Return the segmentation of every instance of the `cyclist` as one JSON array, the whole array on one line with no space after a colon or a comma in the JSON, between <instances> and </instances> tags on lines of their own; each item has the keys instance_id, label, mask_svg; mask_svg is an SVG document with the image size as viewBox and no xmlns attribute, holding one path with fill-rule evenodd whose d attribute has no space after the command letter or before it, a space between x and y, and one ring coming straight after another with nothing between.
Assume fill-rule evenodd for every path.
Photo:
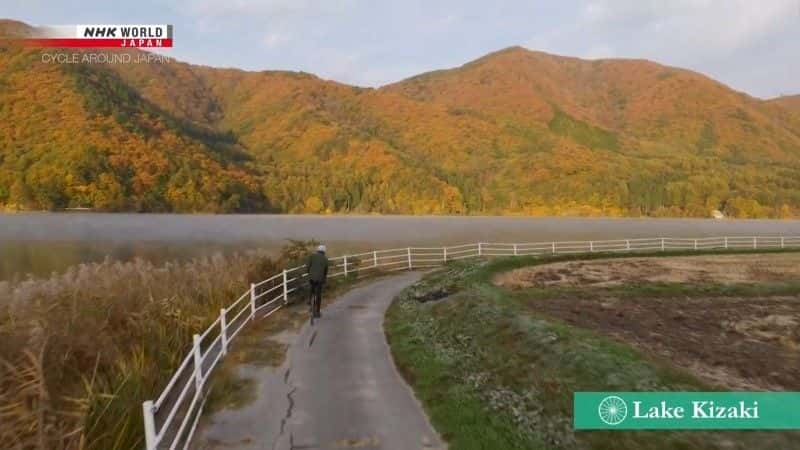
<instances>
[{"instance_id":1,"label":"cyclist","mask_svg":"<svg viewBox=\"0 0 800 450\"><path fill-rule=\"evenodd\" d=\"M312 253L308 258L306 267L310 283L311 299L316 295L317 301L315 306L314 317L321 317L320 308L321 310L321 296L324 284L327 278L329 262L325 254L326 250L325 245L319 245L316 252Z\"/></svg>"}]
</instances>

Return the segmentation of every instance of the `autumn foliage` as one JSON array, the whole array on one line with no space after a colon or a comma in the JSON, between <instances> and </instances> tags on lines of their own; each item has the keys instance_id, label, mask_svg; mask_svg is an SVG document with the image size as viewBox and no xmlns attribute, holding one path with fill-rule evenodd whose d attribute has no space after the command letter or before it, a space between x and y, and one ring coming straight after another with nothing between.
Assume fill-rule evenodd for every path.
<instances>
[{"instance_id":1,"label":"autumn foliage","mask_svg":"<svg viewBox=\"0 0 800 450\"><path fill-rule=\"evenodd\" d=\"M713 209L735 217L791 217L800 215L800 112L784 104L751 98L697 73L640 60L581 60L510 47L454 69L428 73L378 89L357 88L295 72L251 72L195 66L178 62L164 64L64 65L42 63L38 51L0 44L0 204L9 209L54 209L82 207L104 210L158 211L461 214L708 216Z\"/></svg>"},{"instance_id":2,"label":"autumn foliage","mask_svg":"<svg viewBox=\"0 0 800 450\"><path fill-rule=\"evenodd\" d=\"M800 95L793 95L789 96L783 96L775 98L770 100L769 103L771 103L790 110L796 113L800 113Z\"/></svg>"}]
</instances>

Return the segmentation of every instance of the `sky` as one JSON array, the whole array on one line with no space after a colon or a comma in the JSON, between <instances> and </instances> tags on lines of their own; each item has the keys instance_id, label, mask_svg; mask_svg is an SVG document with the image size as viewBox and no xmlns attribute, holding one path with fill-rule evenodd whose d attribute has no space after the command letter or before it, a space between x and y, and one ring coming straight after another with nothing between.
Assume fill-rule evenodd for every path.
<instances>
[{"instance_id":1,"label":"sky","mask_svg":"<svg viewBox=\"0 0 800 450\"><path fill-rule=\"evenodd\" d=\"M763 98L800 93L800 0L565 0L555 1L521 0L506 1L446 0L260 0L150 0L126 1L0 0L0 17L16 19L33 25L108 24L174 24L174 48L165 53L190 63L253 70L301 70L324 78L361 86L380 86L431 70L455 67L496 50L515 45L551 53L586 58L642 58L699 71L743 92Z\"/></svg>"}]
</instances>

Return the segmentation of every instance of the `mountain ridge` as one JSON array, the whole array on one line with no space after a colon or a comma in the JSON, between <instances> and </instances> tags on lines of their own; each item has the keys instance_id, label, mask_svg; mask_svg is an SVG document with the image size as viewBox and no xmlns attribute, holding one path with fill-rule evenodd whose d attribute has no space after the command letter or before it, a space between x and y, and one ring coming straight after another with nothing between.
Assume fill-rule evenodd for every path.
<instances>
[{"instance_id":1,"label":"mountain ridge","mask_svg":"<svg viewBox=\"0 0 800 450\"><path fill-rule=\"evenodd\" d=\"M642 60L612 59L588 60L508 47L455 68L429 72L377 88L355 87L302 72L225 69L184 63L51 66L36 61L37 50L0 42L0 129L7 138L0 141L0 203L11 209L86 207L109 210L192 211L353 212L357 213L706 216L716 208L733 217L792 217L800 212L800 116L779 102L759 100L696 72ZM87 133L65 136L62 130L38 126L42 114L56 118L73 115L74 127ZM6 85L32 95L56 86L71 103L27 100ZM42 184L42 167L72 174L61 181ZM83 167L89 152L110 161L103 166ZM100 178L116 187L112 202ZM147 163L159 162L158 177ZM39 80L36 90L24 81ZM103 136L113 129L114 140Z\"/></svg>"}]
</instances>

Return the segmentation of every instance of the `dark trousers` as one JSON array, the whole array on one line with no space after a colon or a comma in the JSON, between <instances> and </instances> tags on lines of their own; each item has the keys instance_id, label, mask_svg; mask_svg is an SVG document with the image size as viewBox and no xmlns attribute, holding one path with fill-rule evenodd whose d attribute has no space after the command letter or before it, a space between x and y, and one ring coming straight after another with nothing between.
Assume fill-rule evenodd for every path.
<instances>
[{"instance_id":1,"label":"dark trousers","mask_svg":"<svg viewBox=\"0 0 800 450\"><path fill-rule=\"evenodd\" d=\"M324 283L320 281L316 281L310 280L310 294L312 299L316 295L318 300L316 304L316 310L314 311L314 315L319 314L321 308L322 296L322 291Z\"/></svg>"}]
</instances>

